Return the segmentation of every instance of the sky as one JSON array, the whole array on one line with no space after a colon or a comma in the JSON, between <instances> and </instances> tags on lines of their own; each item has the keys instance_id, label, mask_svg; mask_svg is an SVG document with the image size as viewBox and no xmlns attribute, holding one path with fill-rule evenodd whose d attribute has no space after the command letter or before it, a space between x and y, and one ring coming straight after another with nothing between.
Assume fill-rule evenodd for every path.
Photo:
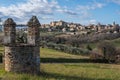
<instances>
[{"instance_id":1,"label":"sky","mask_svg":"<svg viewBox=\"0 0 120 80\"><path fill-rule=\"evenodd\" d=\"M0 17L3 21L7 19L8 18L13 18L16 23L21 24L26 24L30 18L34 15L37 16L41 24L46 24L51 22L52 21L57 21L62 20L67 22L71 22L78 23L85 25L90 24L96 24L100 22L102 24L111 24L115 21L118 24L120 24L120 0L0 0Z\"/></svg>"}]
</instances>

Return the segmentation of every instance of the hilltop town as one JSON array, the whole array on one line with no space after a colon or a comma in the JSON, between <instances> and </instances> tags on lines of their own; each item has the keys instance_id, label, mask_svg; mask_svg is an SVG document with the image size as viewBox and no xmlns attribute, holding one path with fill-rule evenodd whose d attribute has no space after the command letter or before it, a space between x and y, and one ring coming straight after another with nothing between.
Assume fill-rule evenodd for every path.
<instances>
[{"instance_id":1,"label":"hilltop town","mask_svg":"<svg viewBox=\"0 0 120 80\"><path fill-rule=\"evenodd\" d=\"M51 32L70 32L70 34L81 34L96 33L116 33L120 31L120 27L119 24L117 24L114 22L111 24L104 25L100 23L96 24L90 24L86 26L87 25L82 25L78 23L68 22L66 22L61 20L59 21L53 21L48 24L42 24L41 27L41 31L46 32L44 31L48 32L46 31Z\"/></svg>"},{"instance_id":2,"label":"hilltop town","mask_svg":"<svg viewBox=\"0 0 120 80\"><path fill-rule=\"evenodd\" d=\"M58 21L52 21L48 24L41 24L40 29L41 32L63 32L68 34L72 34L70 35L75 34L89 34L94 33L92 34L103 33L108 33L106 34L113 33L118 33L120 30L120 25L115 23L114 21L112 24L103 24L99 23L95 24L83 25L79 23L70 22L62 21L64 20L60 20ZM16 26L18 26L18 29L17 30L27 31L26 26L28 25L23 24L19 24ZM0 25L1 26L0 31L2 31L2 25ZM19 27L23 27L21 28L19 28Z\"/></svg>"}]
</instances>

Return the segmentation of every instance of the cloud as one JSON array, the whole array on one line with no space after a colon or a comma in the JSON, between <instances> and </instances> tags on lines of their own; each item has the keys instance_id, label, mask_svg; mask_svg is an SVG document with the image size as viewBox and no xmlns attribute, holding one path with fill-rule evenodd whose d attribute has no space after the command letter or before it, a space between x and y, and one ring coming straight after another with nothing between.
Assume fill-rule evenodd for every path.
<instances>
[{"instance_id":1,"label":"cloud","mask_svg":"<svg viewBox=\"0 0 120 80\"><path fill-rule=\"evenodd\" d=\"M91 14L91 11L95 11L94 10L103 8L103 7L107 5L104 3L99 2L95 1L91 1L93 2L90 2L86 5L79 5L76 7L76 11L80 13L77 14L81 15L80 18L81 18L80 21L81 23L86 24L95 24L98 22L94 19L93 18L93 14Z\"/></svg>"},{"instance_id":2,"label":"cloud","mask_svg":"<svg viewBox=\"0 0 120 80\"><path fill-rule=\"evenodd\" d=\"M64 12L70 15L77 15L77 13L70 10L64 10Z\"/></svg>"},{"instance_id":3,"label":"cloud","mask_svg":"<svg viewBox=\"0 0 120 80\"><path fill-rule=\"evenodd\" d=\"M54 19L52 18L58 14L65 14L63 15L67 14L66 18L67 17L69 17L69 16L74 18L78 17L76 18L89 19L87 18L91 17L91 15L89 11L92 10L93 10L104 7L106 5L103 3L101 3L94 1L95 2L91 2L91 4L85 5L77 5L74 7L70 9L69 7L60 6L58 2L60 1L57 2L57 0L26 0L26 2L22 3L22 2L17 4L13 4L9 6L0 6L0 17L6 18L10 17L15 19L17 23L18 22L26 23L32 15L36 15L39 19L43 20L47 20ZM65 1L69 1L71 0L67 0Z\"/></svg>"},{"instance_id":4,"label":"cloud","mask_svg":"<svg viewBox=\"0 0 120 80\"><path fill-rule=\"evenodd\" d=\"M108 2L112 2L120 5L120 0L107 0Z\"/></svg>"},{"instance_id":5,"label":"cloud","mask_svg":"<svg viewBox=\"0 0 120 80\"><path fill-rule=\"evenodd\" d=\"M57 1L58 0L48 0L50 1L46 0L27 0L27 1L23 3L13 4L9 6L0 6L0 17L6 18L10 17L16 20L17 22L22 23L26 23L28 20L32 15L36 15L39 19L45 20L49 19L47 20L54 19L51 17L55 17L53 16L57 14L56 13L60 14L58 13L66 14L72 16L78 15L76 11L75 13L74 11L69 9L66 7L61 7Z\"/></svg>"},{"instance_id":6,"label":"cloud","mask_svg":"<svg viewBox=\"0 0 120 80\"><path fill-rule=\"evenodd\" d=\"M78 5L76 9L77 11L77 13L78 11L81 16L82 14L81 18L86 19L87 18L91 18L92 13L91 15L90 11L93 10L102 8L106 5L103 3L102 3L94 1L94 2L89 3L91 4L83 5Z\"/></svg>"},{"instance_id":7,"label":"cloud","mask_svg":"<svg viewBox=\"0 0 120 80\"><path fill-rule=\"evenodd\" d=\"M39 17L39 19L45 20L52 19L54 18L50 17Z\"/></svg>"},{"instance_id":8,"label":"cloud","mask_svg":"<svg viewBox=\"0 0 120 80\"><path fill-rule=\"evenodd\" d=\"M91 3L90 5L78 5L77 10L93 10L99 8L101 8L105 6L105 4L97 2L93 2L95 3Z\"/></svg>"},{"instance_id":9,"label":"cloud","mask_svg":"<svg viewBox=\"0 0 120 80\"><path fill-rule=\"evenodd\" d=\"M55 10L60 8L60 7L56 1L53 1L53 0L49 2L48 0L27 0L26 3L23 3L15 4L5 7L7 6L0 6L0 17L4 17L2 16L7 17L11 17L17 19L24 19L22 18L27 19L31 17L29 16L36 15L39 17L43 15L45 16L48 15L53 15ZM43 19L48 19L44 17L45 18L40 18Z\"/></svg>"},{"instance_id":10,"label":"cloud","mask_svg":"<svg viewBox=\"0 0 120 80\"><path fill-rule=\"evenodd\" d=\"M75 11L70 9L66 6L63 7L59 7L61 8L57 9L58 12L67 14L71 16L75 16L79 14Z\"/></svg>"},{"instance_id":11,"label":"cloud","mask_svg":"<svg viewBox=\"0 0 120 80\"><path fill-rule=\"evenodd\" d=\"M94 19L92 19L88 21L90 22L88 23L92 24L96 24L98 22Z\"/></svg>"},{"instance_id":12,"label":"cloud","mask_svg":"<svg viewBox=\"0 0 120 80\"><path fill-rule=\"evenodd\" d=\"M64 9L60 9L56 11L59 11L57 12L65 13L69 15L73 15L71 16L75 15L78 15L77 12L71 11L73 10Z\"/></svg>"}]
</instances>

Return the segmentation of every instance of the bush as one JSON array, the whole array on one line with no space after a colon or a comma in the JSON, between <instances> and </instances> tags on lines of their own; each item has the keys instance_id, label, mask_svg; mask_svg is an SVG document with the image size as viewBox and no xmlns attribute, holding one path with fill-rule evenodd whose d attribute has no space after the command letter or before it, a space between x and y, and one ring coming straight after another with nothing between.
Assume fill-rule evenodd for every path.
<instances>
[{"instance_id":1,"label":"bush","mask_svg":"<svg viewBox=\"0 0 120 80\"><path fill-rule=\"evenodd\" d=\"M90 59L95 60L99 60L97 59L102 60L103 59L103 55L98 52L98 50L94 50L90 52Z\"/></svg>"},{"instance_id":2,"label":"bush","mask_svg":"<svg viewBox=\"0 0 120 80\"><path fill-rule=\"evenodd\" d=\"M120 48L117 48L116 51L116 56L114 57L116 57L115 61L116 63L120 63Z\"/></svg>"},{"instance_id":3,"label":"bush","mask_svg":"<svg viewBox=\"0 0 120 80\"><path fill-rule=\"evenodd\" d=\"M101 42L98 46L98 48L100 52L103 56L103 58L109 61L109 62L114 61L115 61L116 49L116 47L112 44L109 42Z\"/></svg>"},{"instance_id":4,"label":"bush","mask_svg":"<svg viewBox=\"0 0 120 80\"><path fill-rule=\"evenodd\" d=\"M105 42L107 41L99 43L98 48L92 51L91 51L90 55L90 59L97 60L101 60L106 61L110 63L112 62L113 63L120 63L120 49L115 47L114 45L109 42Z\"/></svg>"}]
</instances>

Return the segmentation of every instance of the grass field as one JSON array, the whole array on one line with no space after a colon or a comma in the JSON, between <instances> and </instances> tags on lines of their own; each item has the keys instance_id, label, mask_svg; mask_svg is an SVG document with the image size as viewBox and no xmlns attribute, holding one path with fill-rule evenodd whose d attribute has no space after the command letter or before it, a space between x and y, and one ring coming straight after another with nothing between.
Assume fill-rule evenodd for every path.
<instances>
[{"instance_id":1,"label":"grass field","mask_svg":"<svg viewBox=\"0 0 120 80\"><path fill-rule=\"evenodd\" d=\"M81 61L85 59L86 59L87 61L88 57L68 54L67 53L59 52L58 51L44 48L41 48L41 65L40 70L41 68L41 73L42 74L38 75L22 74L10 73L4 71L4 67L3 64L0 64L0 80L120 80L120 65L112 64L96 63L92 63L85 61L87 62ZM0 48L0 52L3 52L3 48Z\"/></svg>"}]
</instances>

